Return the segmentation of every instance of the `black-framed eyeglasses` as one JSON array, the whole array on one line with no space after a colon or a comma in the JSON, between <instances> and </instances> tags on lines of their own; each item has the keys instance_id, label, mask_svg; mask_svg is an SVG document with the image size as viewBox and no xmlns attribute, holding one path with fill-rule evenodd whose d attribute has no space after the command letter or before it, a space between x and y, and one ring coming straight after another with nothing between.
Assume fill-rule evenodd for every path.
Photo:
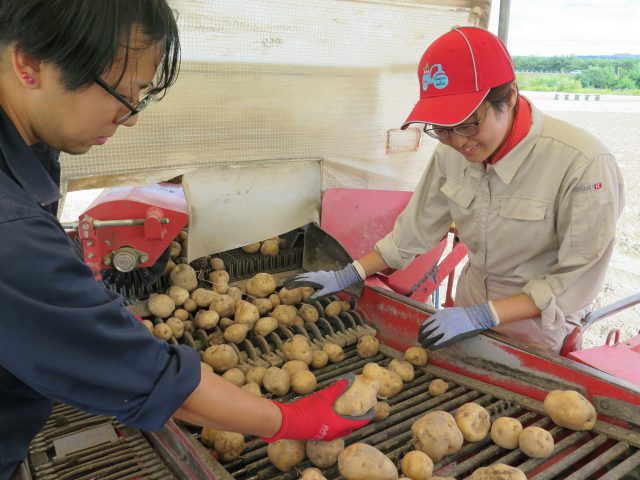
<instances>
[{"instance_id":1,"label":"black-framed eyeglasses","mask_svg":"<svg viewBox=\"0 0 640 480\"><path fill-rule=\"evenodd\" d=\"M152 99L152 95L148 94L144 96L135 104L130 101L119 93L112 87L96 76L95 83L97 84L115 98L129 109L129 112L118 118L115 123L119 125L124 123L132 117L136 115L149 105Z\"/></svg>"},{"instance_id":2,"label":"black-framed eyeglasses","mask_svg":"<svg viewBox=\"0 0 640 480\"><path fill-rule=\"evenodd\" d=\"M450 131L464 137L470 137L479 133L480 125L486 118L491 104L487 104L487 107L482 118L478 118L475 122L464 123L451 127L446 128L429 124L425 124L423 131L431 137L441 141L449 139Z\"/></svg>"}]
</instances>

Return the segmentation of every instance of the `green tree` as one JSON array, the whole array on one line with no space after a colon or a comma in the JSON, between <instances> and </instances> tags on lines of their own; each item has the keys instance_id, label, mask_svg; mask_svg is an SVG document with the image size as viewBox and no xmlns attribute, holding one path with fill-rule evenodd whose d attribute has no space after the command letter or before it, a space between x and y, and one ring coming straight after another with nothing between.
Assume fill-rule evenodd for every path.
<instances>
[{"instance_id":1,"label":"green tree","mask_svg":"<svg viewBox=\"0 0 640 480\"><path fill-rule=\"evenodd\" d=\"M612 66L589 66L587 69L582 71L578 77L581 83L586 87L601 88L601 89L612 88L618 80L615 70Z\"/></svg>"}]
</instances>

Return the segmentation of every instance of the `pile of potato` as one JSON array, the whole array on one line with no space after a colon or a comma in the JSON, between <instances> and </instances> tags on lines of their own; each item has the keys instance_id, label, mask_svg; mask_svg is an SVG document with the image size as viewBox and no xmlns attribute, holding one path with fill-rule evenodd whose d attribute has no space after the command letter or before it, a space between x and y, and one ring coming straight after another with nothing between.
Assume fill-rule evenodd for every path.
<instances>
[{"instance_id":1,"label":"pile of potato","mask_svg":"<svg viewBox=\"0 0 640 480\"><path fill-rule=\"evenodd\" d=\"M280 249L286 247L287 243L288 243L286 239L278 237L272 237L274 238L267 239L263 241L254 243L240 247L243 252L252 254L260 252L259 253L265 256L275 256L279 254Z\"/></svg>"}]
</instances>

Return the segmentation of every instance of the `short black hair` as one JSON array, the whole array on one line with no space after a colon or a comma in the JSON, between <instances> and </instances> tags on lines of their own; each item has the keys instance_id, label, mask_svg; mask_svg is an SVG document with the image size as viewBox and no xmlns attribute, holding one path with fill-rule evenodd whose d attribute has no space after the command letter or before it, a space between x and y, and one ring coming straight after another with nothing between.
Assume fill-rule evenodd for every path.
<instances>
[{"instance_id":1,"label":"short black hair","mask_svg":"<svg viewBox=\"0 0 640 480\"><path fill-rule=\"evenodd\" d=\"M490 90L485 99L487 101L498 111L505 112L510 98L512 94L512 86L515 82L515 79L506 83L490 89ZM516 83L516 101L519 95L519 91Z\"/></svg>"},{"instance_id":2,"label":"short black hair","mask_svg":"<svg viewBox=\"0 0 640 480\"><path fill-rule=\"evenodd\" d=\"M150 45L158 44L163 47L161 62L150 92L154 95L162 95L177 79L180 61L180 45L176 20L174 13L165 0L0 0L0 45L4 46L15 42L23 53L55 65L60 69L63 83L67 89L73 91L90 85L95 79L111 69L121 48L126 47L122 75L129 61L130 37L134 28L140 28Z\"/></svg>"}]
</instances>

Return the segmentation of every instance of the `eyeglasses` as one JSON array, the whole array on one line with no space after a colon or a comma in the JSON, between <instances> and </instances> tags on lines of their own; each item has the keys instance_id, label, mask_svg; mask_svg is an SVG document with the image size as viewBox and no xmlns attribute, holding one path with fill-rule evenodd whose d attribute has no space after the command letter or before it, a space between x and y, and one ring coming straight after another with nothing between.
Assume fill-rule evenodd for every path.
<instances>
[{"instance_id":1,"label":"eyeglasses","mask_svg":"<svg viewBox=\"0 0 640 480\"><path fill-rule=\"evenodd\" d=\"M150 94L146 95L135 104L131 103L128 99L123 96L97 76L94 82L115 98L129 109L129 112L118 118L115 123L119 125L124 123L148 106L154 96Z\"/></svg>"},{"instance_id":2,"label":"eyeglasses","mask_svg":"<svg viewBox=\"0 0 640 480\"><path fill-rule=\"evenodd\" d=\"M482 118L478 118L475 122L464 123L448 128L431 126L431 124L425 124L423 131L428 135L435 139L443 141L449 139L451 132L464 137L470 137L477 134L480 128L480 123L486 119L491 104L487 104L487 107Z\"/></svg>"}]
</instances>

